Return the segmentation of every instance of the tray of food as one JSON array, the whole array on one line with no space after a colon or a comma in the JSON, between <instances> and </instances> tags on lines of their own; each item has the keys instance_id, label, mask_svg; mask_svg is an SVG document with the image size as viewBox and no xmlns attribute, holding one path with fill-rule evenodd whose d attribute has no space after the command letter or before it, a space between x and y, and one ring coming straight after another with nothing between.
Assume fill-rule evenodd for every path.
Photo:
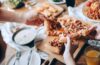
<instances>
[{"instance_id":1,"label":"tray of food","mask_svg":"<svg viewBox=\"0 0 100 65\"><path fill-rule=\"evenodd\" d=\"M61 7L57 5L51 4L46 2L44 3L40 4L42 3L38 3L35 7L36 11L40 14L44 15L46 17L51 20L53 20L65 10Z\"/></svg>"},{"instance_id":2,"label":"tray of food","mask_svg":"<svg viewBox=\"0 0 100 65\"><path fill-rule=\"evenodd\" d=\"M99 0L92 0L88 1L84 4L83 9L83 14L90 19L95 21L100 22L100 4Z\"/></svg>"},{"instance_id":3,"label":"tray of food","mask_svg":"<svg viewBox=\"0 0 100 65\"><path fill-rule=\"evenodd\" d=\"M85 41L86 37L87 39L91 32L92 33L94 30L95 32L95 28L94 26L93 28L91 23L82 22L82 21L75 18L71 17L65 15L65 16L62 17L57 19L57 21L52 22L54 21L44 21L44 25L47 30L46 29L46 33L48 36L45 41L44 39L43 41L38 43L37 48L40 49L40 50L45 52L49 54L55 58L62 62L64 62L63 59L62 55L64 51L65 47L64 45L67 41L66 40L66 36L69 35L70 35L72 42L71 41L72 46L71 51L73 54L73 55L75 59L77 55L83 46L84 46L85 42L84 39ZM61 30L63 31L58 31ZM53 22L53 24L51 23Z\"/></svg>"}]
</instances>

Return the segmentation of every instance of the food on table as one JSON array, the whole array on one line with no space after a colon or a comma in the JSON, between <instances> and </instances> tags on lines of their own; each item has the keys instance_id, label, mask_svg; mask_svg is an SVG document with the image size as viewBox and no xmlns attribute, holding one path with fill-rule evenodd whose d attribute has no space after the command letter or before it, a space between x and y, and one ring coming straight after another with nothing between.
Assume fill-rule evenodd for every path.
<instances>
[{"instance_id":1,"label":"food on table","mask_svg":"<svg viewBox=\"0 0 100 65\"><path fill-rule=\"evenodd\" d=\"M72 36L74 38L75 37L80 38L81 36L85 37L91 33L91 32L95 30L95 27L91 27L93 26L89 23L83 22L82 21L72 17L67 16L63 16L63 17L57 19L57 21L44 21L47 23L43 24L47 27L47 32L49 36L59 36L60 34L64 34L65 36L68 35Z\"/></svg>"},{"instance_id":2,"label":"food on table","mask_svg":"<svg viewBox=\"0 0 100 65\"><path fill-rule=\"evenodd\" d=\"M64 17L59 18L57 22L59 22L64 30L63 34L68 35L74 36L77 37L90 35L88 34L94 30L94 26L93 28L92 25L89 23L84 22L75 18L67 16L62 16Z\"/></svg>"},{"instance_id":3,"label":"food on table","mask_svg":"<svg viewBox=\"0 0 100 65\"><path fill-rule=\"evenodd\" d=\"M24 0L8 0L9 6L12 8L16 8L14 9L20 8L25 6Z\"/></svg>"},{"instance_id":4,"label":"food on table","mask_svg":"<svg viewBox=\"0 0 100 65\"><path fill-rule=\"evenodd\" d=\"M58 48L59 51L58 54L63 54L63 53L65 49L65 45L63 44L66 44L67 40L66 41L66 37L62 36L58 37L57 37L50 41L49 44L53 47ZM71 41L72 48L76 49L77 48L79 44L79 40L74 39L72 40Z\"/></svg>"},{"instance_id":5,"label":"food on table","mask_svg":"<svg viewBox=\"0 0 100 65\"><path fill-rule=\"evenodd\" d=\"M52 46L61 48L67 41L65 42L66 41L61 41L59 36L58 38L56 38L50 42L49 42L51 45ZM74 45L78 44L78 40L72 40L72 44ZM65 37L64 37L65 39L67 38Z\"/></svg>"},{"instance_id":6,"label":"food on table","mask_svg":"<svg viewBox=\"0 0 100 65\"><path fill-rule=\"evenodd\" d=\"M26 24L29 25L34 25L38 26L43 24L44 20L39 16L35 16L35 17L30 18L32 19L27 20Z\"/></svg>"},{"instance_id":7,"label":"food on table","mask_svg":"<svg viewBox=\"0 0 100 65\"><path fill-rule=\"evenodd\" d=\"M47 3L43 3L43 4L40 5L42 6L38 6L37 5L36 10L39 14L45 15L44 16L51 20L54 20L56 16L57 16L61 13L62 13L64 9L59 6Z\"/></svg>"},{"instance_id":8,"label":"food on table","mask_svg":"<svg viewBox=\"0 0 100 65\"><path fill-rule=\"evenodd\" d=\"M89 38L89 35L93 33L94 33L95 29L94 25L93 27L91 23L84 22L80 20L73 17L71 17L66 15L62 17L61 17L56 20L52 21L48 20L44 21L44 25L46 29L46 31L48 35L48 36L52 36L57 37L49 41L50 45L54 47L56 47L61 51L63 47L63 51L64 49L64 44L67 42L66 37L68 34L71 38L73 46L78 45L80 38Z\"/></svg>"},{"instance_id":9,"label":"food on table","mask_svg":"<svg viewBox=\"0 0 100 65\"><path fill-rule=\"evenodd\" d=\"M46 31L49 37L50 36L60 36L58 35L65 31L63 29L60 24L61 23L59 23L56 21L45 20L44 23L45 29L46 27Z\"/></svg>"},{"instance_id":10,"label":"food on table","mask_svg":"<svg viewBox=\"0 0 100 65\"><path fill-rule=\"evenodd\" d=\"M50 42L51 46L58 47L62 47L60 46L64 45L64 42L60 42L59 39L60 38L56 38Z\"/></svg>"},{"instance_id":11,"label":"food on table","mask_svg":"<svg viewBox=\"0 0 100 65\"><path fill-rule=\"evenodd\" d=\"M51 21L49 27L50 30L48 30L48 35L51 36L57 36L63 32L64 31L61 27L60 23Z\"/></svg>"},{"instance_id":12,"label":"food on table","mask_svg":"<svg viewBox=\"0 0 100 65\"><path fill-rule=\"evenodd\" d=\"M83 12L85 15L91 19L96 20L100 20L100 1L98 0L90 0L88 1L87 1L84 8L83 7Z\"/></svg>"}]
</instances>

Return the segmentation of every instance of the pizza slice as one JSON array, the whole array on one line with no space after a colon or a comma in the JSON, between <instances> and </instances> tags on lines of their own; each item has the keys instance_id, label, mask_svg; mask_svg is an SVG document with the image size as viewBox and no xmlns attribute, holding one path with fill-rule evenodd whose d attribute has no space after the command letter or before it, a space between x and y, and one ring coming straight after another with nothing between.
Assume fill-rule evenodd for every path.
<instances>
[{"instance_id":1,"label":"pizza slice","mask_svg":"<svg viewBox=\"0 0 100 65\"><path fill-rule=\"evenodd\" d=\"M36 7L36 10L38 13L43 15L50 20L54 20L58 15L62 13L64 9L62 7L55 5L47 3L45 3L41 4L41 5Z\"/></svg>"},{"instance_id":2,"label":"pizza slice","mask_svg":"<svg viewBox=\"0 0 100 65\"><path fill-rule=\"evenodd\" d=\"M91 23L84 22L81 20L71 17L67 16L62 16L64 17L58 18L57 22L59 22L64 30L63 34L68 35L69 35L76 38L77 37L78 38L82 36L84 37L88 36L91 32L95 31L95 27L96 28L94 25L93 27Z\"/></svg>"}]
</instances>

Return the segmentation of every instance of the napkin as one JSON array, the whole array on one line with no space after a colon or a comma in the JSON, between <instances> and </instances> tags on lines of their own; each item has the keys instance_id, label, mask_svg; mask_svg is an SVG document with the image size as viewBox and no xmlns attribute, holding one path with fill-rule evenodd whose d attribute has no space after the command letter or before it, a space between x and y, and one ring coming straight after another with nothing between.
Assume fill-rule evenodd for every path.
<instances>
[{"instance_id":1,"label":"napkin","mask_svg":"<svg viewBox=\"0 0 100 65\"><path fill-rule=\"evenodd\" d=\"M30 52L31 50L25 52L23 52L20 58L19 57L19 61L18 59L17 61L15 56L12 56L11 59L10 58L6 65L14 65L15 62L15 65L29 65L27 64L32 65L40 65L41 64L41 60L39 55L36 51L32 51L30 55ZM14 61L16 60L16 62Z\"/></svg>"},{"instance_id":2,"label":"napkin","mask_svg":"<svg viewBox=\"0 0 100 65\"><path fill-rule=\"evenodd\" d=\"M29 26L24 24L16 23L12 23L8 22L4 24L0 27L1 31L1 34L3 38L3 39L6 43L6 44L10 46L18 51L23 51L31 49L30 48L26 46L22 46L15 43L12 39L12 37L14 33L11 31L13 30L17 27L23 28L24 27L28 27L35 28L33 26ZM45 30L44 26L42 26L38 28L37 31L37 35L35 39L37 41L41 40L46 38L45 31Z\"/></svg>"},{"instance_id":3,"label":"napkin","mask_svg":"<svg viewBox=\"0 0 100 65\"><path fill-rule=\"evenodd\" d=\"M100 21L93 20L89 18L83 14L82 10L86 2L83 3L76 7L68 7L68 12L69 16L73 16L79 19L85 20L83 21L85 22L91 22L95 23L100 22Z\"/></svg>"}]
</instances>

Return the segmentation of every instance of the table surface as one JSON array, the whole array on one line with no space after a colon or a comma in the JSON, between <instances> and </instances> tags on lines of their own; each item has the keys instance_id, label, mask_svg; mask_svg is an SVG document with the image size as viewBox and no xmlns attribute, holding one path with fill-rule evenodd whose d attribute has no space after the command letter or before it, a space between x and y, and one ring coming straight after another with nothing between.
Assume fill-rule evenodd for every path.
<instances>
[{"instance_id":1,"label":"table surface","mask_svg":"<svg viewBox=\"0 0 100 65\"><path fill-rule=\"evenodd\" d=\"M3 57L8 58L9 58L15 53L14 49L13 49L5 44L5 43L2 38L1 33L0 35L0 48L4 49L3 50L2 58L5 58ZM76 65L86 65L84 58L83 51L84 53L84 47L81 51L81 52L77 58L75 59L76 63ZM76 6L82 3L84 0L76 0ZM66 10L62 15L66 13L67 15L67 8L65 4L64 4L60 5L60 6L65 8ZM1 65L6 65L5 61L6 63L8 59L4 59L4 60ZM36 0L39 2L43 2L47 0L45 0ZM7 55L3 54L6 52ZM12 52L13 52L13 53L12 54ZM1 56L1 55L0 54L0 56ZM4 57L4 55L5 55L5 56Z\"/></svg>"}]
</instances>

